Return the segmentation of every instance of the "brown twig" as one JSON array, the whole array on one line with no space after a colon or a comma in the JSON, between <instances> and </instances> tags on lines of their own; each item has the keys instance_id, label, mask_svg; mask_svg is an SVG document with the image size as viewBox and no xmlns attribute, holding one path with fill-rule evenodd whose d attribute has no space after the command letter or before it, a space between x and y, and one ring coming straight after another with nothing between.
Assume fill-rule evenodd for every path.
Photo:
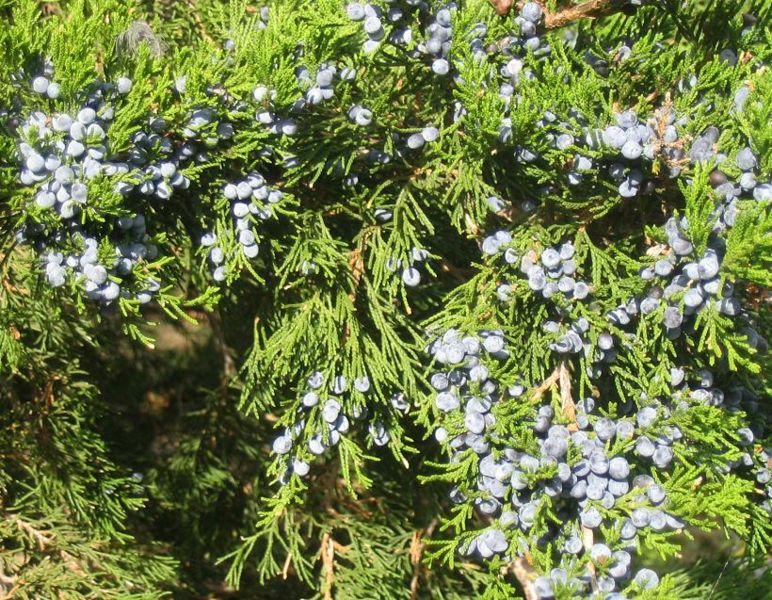
<instances>
[{"instance_id":1,"label":"brown twig","mask_svg":"<svg viewBox=\"0 0 772 600\"><path fill-rule=\"evenodd\" d=\"M576 408L572 396L570 374L568 367L567 360L563 360L558 368L559 374L559 383L561 402L561 408L564 415L570 422L568 429L572 431L579 430L576 421Z\"/></svg>"},{"instance_id":2,"label":"brown twig","mask_svg":"<svg viewBox=\"0 0 772 600\"><path fill-rule=\"evenodd\" d=\"M320 551L325 578L324 587L324 600L333 600L332 590L334 583L334 554L335 550L332 539L328 531L323 536Z\"/></svg>"},{"instance_id":3,"label":"brown twig","mask_svg":"<svg viewBox=\"0 0 772 600\"><path fill-rule=\"evenodd\" d=\"M364 270L363 245L362 243L349 253L349 258L348 262L353 281L353 286L351 291L348 296L352 303L356 300L358 289Z\"/></svg>"},{"instance_id":4,"label":"brown twig","mask_svg":"<svg viewBox=\"0 0 772 600\"><path fill-rule=\"evenodd\" d=\"M590 552L594 544L594 535L592 529L582 526L582 539L585 552L589 555ZM587 568L590 574L591 585L593 592L597 593L598 589L595 566L592 561L588 561Z\"/></svg>"},{"instance_id":5,"label":"brown twig","mask_svg":"<svg viewBox=\"0 0 772 600\"><path fill-rule=\"evenodd\" d=\"M357 247L350 251L349 255L348 264L353 280L353 284L351 290L348 295L348 297L352 304L355 304L357 298L360 282L365 270L364 265L363 250L364 240ZM347 322L344 328L341 338L340 346L344 346L350 335L350 328Z\"/></svg>"},{"instance_id":6,"label":"brown twig","mask_svg":"<svg viewBox=\"0 0 772 600\"><path fill-rule=\"evenodd\" d=\"M578 431L578 426L576 422L576 408L572 396L570 373L567 360L562 360L549 376L531 392L531 399L538 400L557 383L559 389L561 401L561 409L564 415L570 422L567 428L571 431ZM534 587L533 581L535 577L535 572L526 558L520 557L510 563L507 569L513 573L522 587L526 600L538 600L538 596ZM583 541L586 545L588 531L590 538L590 545L587 550L592 546L592 530L583 527L585 537ZM594 570L590 564L590 570L592 578L593 589L597 589Z\"/></svg>"},{"instance_id":7,"label":"brown twig","mask_svg":"<svg viewBox=\"0 0 772 600\"><path fill-rule=\"evenodd\" d=\"M46 551L49 547L55 543L55 534L46 532L37 529L33 525L22 519L17 515L13 515L8 519L15 524L19 530L27 535L35 541L40 552ZM59 548L58 553L67 567L73 572L79 575L85 575L85 571L77 558L73 555L63 549Z\"/></svg>"},{"instance_id":8,"label":"brown twig","mask_svg":"<svg viewBox=\"0 0 772 600\"><path fill-rule=\"evenodd\" d=\"M0 599L1 600L10 600L16 597L16 593L19 586L14 583L13 582L11 589L4 595Z\"/></svg>"},{"instance_id":9,"label":"brown twig","mask_svg":"<svg viewBox=\"0 0 772 600\"><path fill-rule=\"evenodd\" d=\"M557 367L548 377L544 382L534 389L530 397L535 400L539 399L558 381L560 373L560 367Z\"/></svg>"},{"instance_id":10,"label":"brown twig","mask_svg":"<svg viewBox=\"0 0 772 600\"><path fill-rule=\"evenodd\" d=\"M427 527L422 530L415 531L412 538L410 549L410 557L413 568L413 572L410 585L411 596L411 600L417 600L418 596L421 571L421 563L425 546L423 538L430 538L439 521L435 517Z\"/></svg>"},{"instance_id":11,"label":"brown twig","mask_svg":"<svg viewBox=\"0 0 772 600\"><path fill-rule=\"evenodd\" d=\"M589 0L580 4L563 9L553 13L544 4L544 0L536 0L542 7L544 15L544 23L547 29L553 29L562 27L574 21L585 18L596 18L621 11L621 6L613 4L612 0ZM514 4L513 0L489 0L499 16L506 16L511 10ZM519 1L516 6L521 7L525 2Z\"/></svg>"},{"instance_id":12,"label":"brown twig","mask_svg":"<svg viewBox=\"0 0 772 600\"><path fill-rule=\"evenodd\" d=\"M501 16L506 16L511 9L513 4L513 0L489 0L497 14Z\"/></svg>"},{"instance_id":13,"label":"brown twig","mask_svg":"<svg viewBox=\"0 0 772 600\"><path fill-rule=\"evenodd\" d=\"M611 0L589 0L589 1L552 13L545 7L543 6L545 25L548 29L552 29L562 27L574 21L585 18L596 18L619 11L619 7L614 5Z\"/></svg>"},{"instance_id":14,"label":"brown twig","mask_svg":"<svg viewBox=\"0 0 772 600\"><path fill-rule=\"evenodd\" d=\"M508 570L512 572L518 581L523 591L525 600L538 600L539 597L536 591L534 583L536 572L525 557L519 557L510 563Z\"/></svg>"},{"instance_id":15,"label":"brown twig","mask_svg":"<svg viewBox=\"0 0 772 600\"><path fill-rule=\"evenodd\" d=\"M469 269L458 267L444 260L439 265L440 271L447 273L461 281L467 281L475 273L475 269Z\"/></svg>"}]
</instances>

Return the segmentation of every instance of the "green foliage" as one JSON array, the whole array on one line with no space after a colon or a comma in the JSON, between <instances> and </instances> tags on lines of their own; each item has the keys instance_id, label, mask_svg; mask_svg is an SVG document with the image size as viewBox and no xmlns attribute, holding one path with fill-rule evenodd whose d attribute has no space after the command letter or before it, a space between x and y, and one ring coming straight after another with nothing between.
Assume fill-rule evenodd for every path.
<instances>
[{"instance_id":1,"label":"green foliage","mask_svg":"<svg viewBox=\"0 0 772 600\"><path fill-rule=\"evenodd\" d=\"M660 566L661 583L651 591L627 580L621 587L631 599L766 598L771 585L767 559L772 537L765 486L755 479L769 446L769 291L772 262L770 202L743 190L732 225L721 180L740 180L739 152L752 148L759 185L772 174L770 4L761 0L613 3L605 11L538 34L551 51L511 50L503 40L519 32L514 14L498 16L488 0L463 0L453 11L452 76L437 76L422 48L432 16L401 2L413 39L365 53L363 23L349 20L343 0L271 0L266 23L261 5L237 1L0 0L0 449L0 595L9 598L430 598L438 600L532 598L534 578L555 568L570 521L547 501L538 504L531 528L508 532L509 556L483 561L460 553L497 520L478 511L480 456L469 448L457 454L434 439L440 425L451 440L468 432L463 414L440 411L428 377L437 370L426 348L451 327L465 334L496 330L506 338L508 354L489 368L499 402L492 410L495 436L538 456L540 443L532 424L539 405L550 405L559 424L578 428L570 408L588 396L598 401L595 416L634 421L636 410L655 403L684 437L669 468L658 469L636 456L631 467L655 476L682 528L642 531L632 544L642 563ZM120 77L131 78L131 90L108 100L114 112L106 142L112 160L138 166L127 173L103 171L89 180L88 201L70 222L36 202L37 185L22 182L24 147L38 145L39 125L25 126L35 111L76 114L90 93L102 93ZM159 252L137 259L129 276L109 275L127 293L102 305L84 295L85 275L52 288L44 271L49 251L80 256L86 249L80 230L99 239L98 259L108 265L125 239L113 223L139 214L148 222L142 241ZM722 249L718 292L698 311L683 311L690 282L627 324L608 317L624 305L665 291L640 273L675 255L668 227L687 235L696 261L715 246ZM590 286L587 302L557 295L551 305L535 294L519 262L570 241L579 275ZM259 254L246 256L225 187L257 172L281 195L253 225ZM601 136L624 110L632 110L660 136L672 121L678 132L676 142L659 141L653 157L627 162ZM164 199L136 190L153 177L143 168L165 162L164 142L174 147L177 172L190 183ZM622 544L618 523L645 503L635 489L619 497L596 533L611 545ZM561 356L552 349L562 335L541 326L557 312L561 323L588 323L582 351ZM618 161L641 168L644 191L625 198L611 172ZM485 249L486 235L505 229L519 258L513 265ZM333 97L313 105L314 77L326 64L337 67ZM301 478L272 444L278 435L294 438L291 457L310 464L310 475ZM58 99L32 91L30 83L51 61ZM347 423L336 444L325 411L326 397L334 397ZM708 533L730 541L709 555L691 557L688 550ZM710 126L720 130L707 160L692 159L690 153ZM210 231L223 253L224 281L215 281L211 248L199 242ZM602 332L616 339L616 358L596 374ZM278 134L257 119L263 111L297 126L297 134ZM679 307L687 324L676 337L662 325L667 307ZM500 86L514 52L522 62L508 95ZM407 140L432 125L440 138L410 150ZM371 125L357 125L348 113L354 104L373 111ZM324 380L317 405L303 400L317 371ZM634 440L608 441L608 454L633 455ZM728 401L702 402L694 389L715 387ZM571 576L583 576L587 554L571 565ZM555 598L577 597L568 583L555 589ZM416 287L402 273L413 265L421 276ZM671 384L673 369L684 369L688 383ZM195 160L178 159L188 145L196 147ZM725 309L733 285L738 314ZM147 150L139 141L150 132L159 133ZM384 17L385 40L399 29ZM708 368L715 383L694 385ZM734 66L720 52L728 48L739 58ZM651 438L673 431L652 424ZM342 375L347 391L328 389ZM750 426L756 438L748 443L740 433ZM546 2L553 14L569 3ZM151 303L137 295L153 286ZM593 162L579 173L578 156ZM373 0L386 13L393 2ZM366 376L368 390L352 385Z\"/></svg>"}]
</instances>

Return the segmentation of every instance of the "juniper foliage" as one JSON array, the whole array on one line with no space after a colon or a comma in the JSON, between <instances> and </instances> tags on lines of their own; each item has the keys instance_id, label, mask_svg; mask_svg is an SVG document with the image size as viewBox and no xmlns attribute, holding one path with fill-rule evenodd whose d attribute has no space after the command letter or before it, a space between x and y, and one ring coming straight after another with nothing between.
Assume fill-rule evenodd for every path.
<instances>
[{"instance_id":1,"label":"juniper foliage","mask_svg":"<svg viewBox=\"0 0 772 600\"><path fill-rule=\"evenodd\" d=\"M767 559L772 536L772 469L768 367L772 142L769 3L755 0L532 2L373 0L369 4L336 0L215 1L0 0L0 422L0 592L6 598L312 597L317 598L767 598L772 581ZM695 535L717 545L694 559Z\"/></svg>"}]
</instances>

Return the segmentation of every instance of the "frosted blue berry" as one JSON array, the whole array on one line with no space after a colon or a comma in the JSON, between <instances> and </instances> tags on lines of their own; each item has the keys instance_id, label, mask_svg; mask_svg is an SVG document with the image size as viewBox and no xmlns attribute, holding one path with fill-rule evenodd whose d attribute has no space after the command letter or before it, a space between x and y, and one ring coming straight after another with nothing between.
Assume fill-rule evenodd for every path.
<instances>
[{"instance_id":1,"label":"frosted blue berry","mask_svg":"<svg viewBox=\"0 0 772 600\"><path fill-rule=\"evenodd\" d=\"M757 165L757 158L749 147L746 147L738 152L735 161L739 168L744 171L752 171Z\"/></svg>"},{"instance_id":2,"label":"frosted blue berry","mask_svg":"<svg viewBox=\"0 0 772 600\"><path fill-rule=\"evenodd\" d=\"M636 159L640 157L643 151L642 146L638 143L630 140L625 142L621 149L622 155L626 158L632 160Z\"/></svg>"},{"instance_id":3,"label":"frosted blue berry","mask_svg":"<svg viewBox=\"0 0 772 600\"><path fill-rule=\"evenodd\" d=\"M132 88L133 84L132 80L126 77L121 77L117 80L116 85L117 91L121 94L125 94L129 93Z\"/></svg>"},{"instance_id":4,"label":"frosted blue berry","mask_svg":"<svg viewBox=\"0 0 772 600\"><path fill-rule=\"evenodd\" d=\"M620 480L624 479L630 474L630 465L624 457L613 457L609 463L609 475L615 479Z\"/></svg>"},{"instance_id":5,"label":"frosted blue berry","mask_svg":"<svg viewBox=\"0 0 772 600\"><path fill-rule=\"evenodd\" d=\"M364 23L364 29L367 34L373 36L378 34L383 31L381 22L378 17L373 15L367 18Z\"/></svg>"},{"instance_id":6,"label":"frosted blue berry","mask_svg":"<svg viewBox=\"0 0 772 600\"><path fill-rule=\"evenodd\" d=\"M56 99L60 96L61 90L59 84L55 82L51 82L46 91L46 95L51 99Z\"/></svg>"},{"instance_id":7,"label":"frosted blue berry","mask_svg":"<svg viewBox=\"0 0 772 600\"><path fill-rule=\"evenodd\" d=\"M413 267L409 267L402 272L402 280L404 284L410 287L414 287L418 285L421 281L421 277L420 273L417 269Z\"/></svg>"},{"instance_id":8,"label":"frosted blue berry","mask_svg":"<svg viewBox=\"0 0 772 600\"><path fill-rule=\"evenodd\" d=\"M590 507L586 509L583 509L580 513L580 520L583 526L592 529L599 527L602 521L602 516L596 507Z\"/></svg>"},{"instance_id":9,"label":"frosted blue berry","mask_svg":"<svg viewBox=\"0 0 772 600\"><path fill-rule=\"evenodd\" d=\"M356 378L353 383L355 389L361 393L365 393L369 391L371 385L368 376L361 376L363 377Z\"/></svg>"},{"instance_id":10,"label":"frosted blue berry","mask_svg":"<svg viewBox=\"0 0 772 600\"><path fill-rule=\"evenodd\" d=\"M302 477L306 476L310 471L310 467L309 463L299 459L294 459L292 464L292 468L293 472Z\"/></svg>"},{"instance_id":11,"label":"frosted blue berry","mask_svg":"<svg viewBox=\"0 0 772 600\"><path fill-rule=\"evenodd\" d=\"M460 405L459 399L451 392L440 392L435 399L435 403L438 409L445 412L449 412L458 409Z\"/></svg>"},{"instance_id":12,"label":"frosted blue berry","mask_svg":"<svg viewBox=\"0 0 772 600\"><path fill-rule=\"evenodd\" d=\"M664 446L659 446L655 451L651 459L658 468L664 468L668 466L673 459L673 451L670 447Z\"/></svg>"},{"instance_id":13,"label":"frosted blue berry","mask_svg":"<svg viewBox=\"0 0 772 600\"><path fill-rule=\"evenodd\" d=\"M373 114L369 109L363 108L355 115L355 122L360 126L367 126L372 122Z\"/></svg>"},{"instance_id":14,"label":"frosted blue berry","mask_svg":"<svg viewBox=\"0 0 772 600\"><path fill-rule=\"evenodd\" d=\"M645 568L638 571L634 579L635 584L644 589L651 589L656 587L659 583L659 576L653 571Z\"/></svg>"},{"instance_id":15,"label":"frosted blue berry","mask_svg":"<svg viewBox=\"0 0 772 600\"><path fill-rule=\"evenodd\" d=\"M349 3L346 8L348 18L353 21L362 21L365 17L365 12L364 8L361 4L357 3Z\"/></svg>"},{"instance_id":16,"label":"frosted blue berry","mask_svg":"<svg viewBox=\"0 0 772 600\"><path fill-rule=\"evenodd\" d=\"M419 149L424 145L425 141L424 137L420 133L416 133L409 136L407 140L407 144L410 149Z\"/></svg>"},{"instance_id":17,"label":"frosted blue berry","mask_svg":"<svg viewBox=\"0 0 772 600\"><path fill-rule=\"evenodd\" d=\"M288 453L292 447L292 439L288 436L283 435L276 438L273 443L272 447L274 452L279 455Z\"/></svg>"},{"instance_id":18,"label":"frosted blue berry","mask_svg":"<svg viewBox=\"0 0 772 600\"><path fill-rule=\"evenodd\" d=\"M546 248L543 252L541 256L541 262L548 268L552 268L557 266L560 262L560 255L555 249L551 248Z\"/></svg>"},{"instance_id":19,"label":"frosted blue berry","mask_svg":"<svg viewBox=\"0 0 772 600\"><path fill-rule=\"evenodd\" d=\"M432 70L435 74L443 76L448 74L450 66L447 60L443 58L437 58L432 63Z\"/></svg>"},{"instance_id":20,"label":"frosted blue berry","mask_svg":"<svg viewBox=\"0 0 772 600\"><path fill-rule=\"evenodd\" d=\"M426 142L431 142L436 141L439 137L440 133L438 128L433 126L429 126L424 128L421 132L422 136Z\"/></svg>"},{"instance_id":21,"label":"frosted blue berry","mask_svg":"<svg viewBox=\"0 0 772 600\"><path fill-rule=\"evenodd\" d=\"M50 80L43 76L39 76L34 78L32 82L32 89L36 92L40 94L45 94L50 84Z\"/></svg>"},{"instance_id":22,"label":"frosted blue berry","mask_svg":"<svg viewBox=\"0 0 772 600\"><path fill-rule=\"evenodd\" d=\"M79 111L77 115L77 118L80 123L84 125L87 125L93 122L96 118L96 112L91 108L87 107Z\"/></svg>"},{"instance_id":23,"label":"frosted blue berry","mask_svg":"<svg viewBox=\"0 0 772 600\"><path fill-rule=\"evenodd\" d=\"M676 307L671 306L666 309L663 316L663 322L665 326L669 329L677 329L681 324L683 320L683 316L679 309Z\"/></svg>"},{"instance_id":24,"label":"frosted blue berry","mask_svg":"<svg viewBox=\"0 0 772 600\"><path fill-rule=\"evenodd\" d=\"M602 131L602 139L605 144L616 148L620 148L627 142L627 138L623 129L617 126L611 126Z\"/></svg>"},{"instance_id":25,"label":"frosted blue berry","mask_svg":"<svg viewBox=\"0 0 772 600\"><path fill-rule=\"evenodd\" d=\"M701 259L698 264L699 279L707 280L716 277L719 271L719 266L718 259L715 252L708 252L704 258Z\"/></svg>"}]
</instances>

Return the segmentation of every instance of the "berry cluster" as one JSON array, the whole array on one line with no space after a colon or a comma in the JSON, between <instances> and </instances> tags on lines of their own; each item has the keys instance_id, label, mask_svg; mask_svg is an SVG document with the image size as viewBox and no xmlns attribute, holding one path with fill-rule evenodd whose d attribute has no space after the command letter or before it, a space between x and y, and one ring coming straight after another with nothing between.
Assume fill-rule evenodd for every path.
<instances>
[{"instance_id":1,"label":"berry cluster","mask_svg":"<svg viewBox=\"0 0 772 600\"><path fill-rule=\"evenodd\" d=\"M259 12L259 19L255 25L257 30L262 30L266 29L269 23L270 11L269 6L261 6Z\"/></svg>"},{"instance_id":2,"label":"berry cluster","mask_svg":"<svg viewBox=\"0 0 772 600\"><path fill-rule=\"evenodd\" d=\"M283 469L279 479L282 484L287 484L293 474L304 477L310 472L310 465L308 461L314 455L318 456L339 443L342 435L348 434L353 422L362 422L368 415L368 408L363 401L371 391L371 383L366 374L353 380L351 390L345 375L336 375L325 387L325 378L322 372L316 371L307 378L306 389L301 395L298 412L306 414L275 438L272 445L274 453L279 456ZM374 444L378 446L385 446L390 440L390 434L385 424L379 420L375 420L368 425L368 432ZM405 412L409 407L402 393L397 393L392 396L391 403L395 410ZM341 398L347 392L355 403L349 416L343 412ZM305 441L305 449L298 445L298 440ZM313 424L310 431L309 424Z\"/></svg>"},{"instance_id":3,"label":"berry cluster","mask_svg":"<svg viewBox=\"0 0 772 600\"><path fill-rule=\"evenodd\" d=\"M720 268L724 250L723 239L715 235L711 237L702 256L695 256L695 248L687 236L688 222L684 217L679 220L670 217L665 226L670 252L664 257L657 260L653 267L647 267L641 273L642 278L657 283L639 303L641 314L654 313L662 303L666 306L662 314L662 322L671 338L679 337L686 317L697 314L711 305L723 314L733 316L740 314L740 304L733 296L734 286L729 282L721 282Z\"/></svg>"},{"instance_id":4,"label":"berry cluster","mask_svg":"<svg viewBox=\"0 0 772 600\"><path fill-rule=\"evenodd\" d=\"M544 56L550 52L550 47L541 40L538 34L538 27L543 17L543 11L541 5L536 2L526 2L523 5L519 14L514 20L518 28L518 35L507 38L507 42L506 50L508 54L518 55L523 57L529 53L532 53L537 56Z\"/></svg>"},{"instance_id":5,"label":"berry cluster","mask_svg":"<svg viewBox=\"0 0 772 600\"><path fill-rule=\"evenodd\" d=\"M420 132L414 133L408 136L404 142L409 150L417 150L423 147L425 143L429 143L437 141L440 136L440 130L436 127L431 125L422 128ZM397 141L400 137L396 134L395 134Z\"/></svg>"},{"instance_id":6,"label":"berry cluster","mask_svg":"<svg viewBox=\"0 0 772 600\"><path fill-rule=\"evenodd\" d=\"M88 200L90 181L103 174L128 173L128 165L111 162L108 157L108 140L107 131L115 113L113 102L118 92L115 87L104 84L93 90L75 114L61 113L48 114L41 111L34 111L19 129L20 142L19 151L22 162L19 179L23 185L36 188L35 205L41 209L54 209L62 220L69 220L79 213Z\"/></svg>"},{"instance_id":7,"label":"berry cluster","mask_svg":"<svg viewBox=\"0 0 772 600\"><path fill-rule=\"evenodd\" d=\"M52 62L48 60L44 62L42 73L32 80L31 86L34 92L44 95L53 100L58 99L61 92L60 86L57 82L51 81L54 73L54 66Z\"/></svg>"},{"instance_id":8,"label":"berry cluster","mask_svg":"<svg viewBox=\"0 0 772 600\"><path fill-rule=\"evenodd\" d=\"M529 288L546 299L562 297L565 301L586 299L590 291L588 284L576 276L577 264L574 258L575 248L569 241L558 246L545 248L540 254L533 250L521 253L513 246L511 234L503 230L486 237L482 244L482 253L493 256L502 254L504 262L510 265L518 265L521 273L527 277Z\"/></svg>"},{"instance_id":9,"label":"berry cluster","mask_svg":"<svg viewBox=\"0 0 772 600\"><path fill-rule=\"evenodd\" d=\"M190 180L178 170L183 160L192 157L201 161L206 160L204 156L198 155L194 146L185 144L176 155L172 141L163 135L167 126L163 119L154 116L149 119L149 132L141 131L134 134L132 141L134 145L129 152L129 167L136 169L137 177L120 181L115 188L122 194L128 195L135 190L145 196L153 196L162 200L167 200L172 196L174 189L187 189L190 185ZM122 164L118 172L127 172Z\"/></svg>"},{"instance_id":10,"label":"berry cluster","mask_svg":"<svg viewBox=\"0 0 772 600\"><path fill-rule=\"evenodd\" d=\"M222 119L217 110L209 107L194 107L190 111L186 121L181 128L182 142L176 150L176 159L180 162L191 160L201 163L208 162L210 158L210 151L219 147L233 138L234 128L230 121ZM211 88L207 90L208 95L217 97L222 106L229 110L243 107L238 103L221 88Z\"/></svg>"},{"instance_id":11,"label":"berry cluster","mask_svg":"<svg viewBox=\"0 0 772 600\"><path fill-rule=\"evenodd\" d=\"M575 258L575 248L569 241L558 246L545 248L540 254L533 250L523 253L517 251L508 232L500 231L485 238L482 244L482 253L493 256L502 255L504 262L509 265L518 265L520 273L526 276L529 288L540 295L545 299L549 299L559 321L548 320L542 324L542 329L556 338L549 348L560 354L581 352L585 347L585 335L589 328L589 322L582 317L573 322L567 322L572 312L570 303L587 299L591 290L588 284L577 277L577 264ZM497 289L497 297L504 302L509 300L513 287L512 283L507 282L499 285Z\"/></svg>"},{"instance_id":12,"label":"berry cluster","mask_svg":"<svg viewBox=\"0 0 772 600\"><path fill-rule=\"evenodd\" d=\"M149 241L145 231L145 220L142 215L132 217L121 217L116 220L116 226L110 236L119 240L86 236L77 225L67 231L68 247L75 247L81 250L67 254L57 251L50 251L43 257L47 281L53 287L60 287L70 279L82 285L86 298L97 301L106 309L112 308L119 297L133 298L140 304L147 304L161 287L155 279L149 278L141 282L132 280L131 275L136 265L145 260L154 260L158 254L157 247ZM138 288L131 293L130 287Z\"/></svg>"},{"instance_id":13,"label":"berry cluster","mask_svg":"<svg viewBox=\"0 0 772 600\"><path fill-rule=\"evenodd\" d=\"M229 212L233 228L228 234L234 236L239 245L243 256L250 260L259 254L259 238L256 228L256 223L271 218L274 214L274 208L285 196L280 190L270 187L263 176L258 172L252 172L244 179L224 185L222 195L229 203ZM201 245L209 248L208 257L213 266L213 279L218 282L224 281L228 273L225 252L222 246L217 244L217 234L208 231L200 238Z\"/></svg>"},{"instance_id":14,"label":"berry cluster","mask_svg":"<svg viewBox=\"0 0 772 600\"><path fill-rule=\"evenodd\" d=\"M618 183L618 191L623 198L628 198L653 191L653 182L646 182L641 162L644 158L649 161L660 160L667 164L669 177L675 177L680 173L684 155L683 142L679 137L677 125L684 125L684 120L677 121L674 113L669 108L661 107L655 111L653 116L645 123L641 122L636 113L632 110L624 111L616 116L616 124L606 127L600 134L600 139L604 147L614 149L620 153L622 161L616 160L608 166L609 175Z\"/></svg>"},{"instance_id":15,"label":"berry cluster","mask_svg":"<svg viewBox=\"0 0 772 600\"><path fill-rule=\"evenodd\" d=\"M758 162L757 158L749 147L745 147L738 152L734 160L735 166L743 172L737 181L732 181L728 175L720 169L727 157L722 154L716 155L715 160L717 167L711 174L710 180L716 194L722 201L717 210L718 220L715 228L720 229L729 228L734 225L739 209L738 201L752 198L759 202L769 202L772 198L772 182L760 183L757 178Z\"/></svg>"},{"instance_id":16,"label":"berry cluster","mask_svg":"<svg viewBox=\"0 0 772 600\"><path fill-rule=\"evenodd\" d=\"M463 336L458 330L450 329L426 348L437 364L445 366L446 370L435 372L430 379L431 386L437 392L434 403L441 413L450 414L460 410L464 413L463 424L467 434L454 437L449 444L458 452L468 447L478 454L484 455L490 450L483 433L496 422L491 410L498 400L495 394L499 386L496 380L490 376L490 370L486 363L492 358L501 361L509 357L502 331L482 331L477 335ZM435 432L435 437L441 444L448 440L448 429L439 426Z\"/></svg>"},{"instance_id":17,"label":"berry cluster","mask_svg":"<svg viewBox=\"0 0 772 600\"><path fill-rule=\"evenodd\" d=\"M431 57L431 68L435 75L446 76L451 71L450 52L453 34L451 9L455 9L455 4L453 3L446 7L439 9L426 28L425 35L425 41L418 46L419 51Z\"/></svg>"},{"instance_id":18,"label":"berry cluster","mask_svg":"<svg viewBox=\"0 0 772 600\"><path fill-rule=\"evenodd\" d=\"M363 51L367 53L371 53L377 50L385 36L385 32L382 21L383 13L380 7L368 3L364 4L358 2L354 2L347 5L346 10L348 18L353 21L359 22L363 22L363 28L369 39L363 44Z\"/></svg>"},{"instance_id":19,"label":"berry cluster","mask_svg":"<svg viewBox=\"0 0 772 600\"><path fill-rule=\"evenodd\" d=\"M26 221L17 235L18 240L33 244L41 256L48 283L53 287L63 286L69 281L82 286L85 296L100 303L104 309L112 309L119 298L134 299L141 304L146 304L161 287L157 281L137 271L137 266L158 258L158 249L146 234L146 219L142 214L132 214L116 217L101 210L101 194L106 193L101 181L105 177L114 179L114 192L127 196L146 175L147 156L142 150L162 138L138 133L137 144L126 160L110 152L109 132L120 98L132 90L132 81L123 76L114 83L96 83L82 93L84 99L74 113L34 111L19 128L20 183L35 190ZM55 100L59 94L58 85L51 81L53 67L48 63L43 74L31 80L33 89ZM148 168L178 185L186 186L188 182L170 162ZM75 218L84 211L100 216L97 221ZM145 194L151 194L142 183L139 190Z\"/></svg>"},{"instance_id":20,"label":"berry cluster","mask_svg":"<svg viewBox=\"0 0 772 600\"><path fill-rule=\"evenodd\" d=\"M489 527L464 541L460 550L467 555L488 559L499 554L510 560L528 546L530 530L547 528L540 540L551 540L560 551L560 566L535 584L542 598L550 598L558 590L570 590L583 598L591 586L608 595L631 581L637 587L655 586L658 580L654 573L644 568L634 576L631 567L637 534L645 529L655 532L682 528L685 524L667 510L667 491L649 475L649 458L659 472L668 468L674 455L672 447L683 437L679 429L667 422L671 411L654 400L639 409L630 404L630 415L614 419L598 414L592 397L565 406L546 403L533 407L521 402L526 388L518 383L502 393L500 381L492 375L508 354L503 334L497 331L484 331L477 335L464 336L453 328L427 347L435 361L445 369L431 375L430 382L436 393L434 402L441 415L441 426L435 430L435 439L449 447L452 463L468 460L472 451L475 473L468 488L454 488L449 495L456 504L471 501L478 513L491 523ZM512 436L498 425L508 410L519 410L517 421L526 425L531 433ZM618 538L598 542L602 525L620 530ZM560 528L543 517L548 512L559 515ZM652 453L638 451L647 441L654 447Z\"/></svg>"}]
</instances>

